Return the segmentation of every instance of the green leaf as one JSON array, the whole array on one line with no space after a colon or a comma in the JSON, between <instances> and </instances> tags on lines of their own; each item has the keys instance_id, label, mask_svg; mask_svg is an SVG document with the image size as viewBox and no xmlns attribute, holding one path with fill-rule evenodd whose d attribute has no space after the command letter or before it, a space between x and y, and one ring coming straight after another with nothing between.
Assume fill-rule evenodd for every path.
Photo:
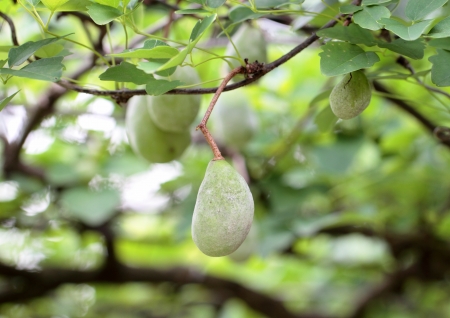
<instances>
[{"instance_id":1,"label":"green leaf","mask_svg":"<svg viewBox=\"0 0 450 318\"><path fill-rule=\"evenodd\" d=\"M391 19L382 18L379 22L383 24L386 29L393 32L401 38L408 41L412 41L418 39L427 27L431 24L432 20L425 20L409 26L397 20Z\"/></svg>"},{"instance_id":2,"label":"green leaf","mask_svg":"<svg viewBox=\"0 0 450 318\"><path fill-rule=\"evenodd\" d=\"M2 67L6 64L7 60L0 60L0 67Z\"/></svg>"},{"instance_id":3,"label":"green leaf","mask_svg":"<svg viewBox=\"0 0 450 318\"><path fill-rule=\"evenodd\" d=\"M356 45L342 42L330 42L323 46L322 47L323 51L319 54L321 58L320 62L321 72L327 76L334 76L349 73L360 69L369 67L379 61L379 57L373 52L365 52L363 49Z\"/></svg>"},{"instance_id":4,"label":"green leaf","mask_svg":"<svg viewBox=\"0 0 450 318\"><path fill-rule=\"evenodd\" d=\"M40 0L27 0L27 1L31 6L35 7L36 5L40 3Z\"/></svg>"},{"instance_id":5,"label":"green leaf","mask_svg":"<svg viewBox=\"0 0 450 318\"><path fill-rule=\"evenodd\" d=\"M171 75L175 72L176 68L176 66L159 72L156 72L161 66L165 64L169 60L163 59L165 60L154 60L147 62L139 62L137 66L137 68L144 71L145 73L150 74L156 73L158 75L166 77Z\"/></svg>"},{"instance_id":6,"label":"green leaf","mask_svg":"<svg viewBox=\"0 0 450 318\"><path fill-rule=\"evenodd\" d=\"M344 5L339 8L340 12L340 13L345 14L352 14L359 11L363 10L363 7L354 5L349 4L351 5Z\"/></svg>"},{"instance_id":7,"label":"green leaf","mask_svg":"<svg viewBox=\"0 0 450 318\"><path fill-rule=\"evenodd\" d=\"M59 57L54 57L42 59L33 62L27 65L21 69L17 70L6 68L0 68L0 74L7 74L15 76L48 81L55 82L59 80L62 74L62 70L65 66L61 63L64 57L58 56Z\"/></svg>"},{"instance_id":8,"label":"green leaf","mask_svg":"<svg viewBox=\"0 0 450 318\"><path fill-rule=\"evenodd\" d=\"M53 43L42 47L34 53L35 55L41 58L47 58L55 56L62 52L64 48L64 46L58 43Z\"/></svg>"},{"instance_id":9,"label":"green leaf","mask_svg":"<svg viewBox=\"0 0 450 318\"><path fill-rule=\"evenodd\" d=\"M148 94L151 95L155 95L155 96L163 94L183 84L184 83L178 80L173 81L161 80L156 80L155 78L155 80L148 82L145 89Z\"/></svg>"},{"instance_id":10,"label":"green leaf","mask_svg":"<svg viewBox=\"0 0 450 318\"><path fill-rule=\"evenodd\" d=\"M433 27L427 35L428 36L434 38L439 38L450 37L450 16L442 20Z\"/></svg>"},{"instance_id":11,"label":"green leaf","mask_svg":"<svg viewBox=\"0 0 450 318\"><path fill-rule=\"evenodd\" d=\"M255 5L258 9L269 8L278 8L285 5L294 4L301 4L305 1L303 0L292 1L288 0L255 0Z\"/></svg>"},{"instance_id":12,"label":"green leaf","mask_svg":"<svg viewBox=\"0 0 450 318\"><path fill-rule=\"evenodd\" d=\"M199 20L194 27L191 33L190 37L190 41L195 41L199 39L210 25L214 22L216 18L216 14L214 14L204 18L203 20Z\"/></svg>"},{"instance_id":13,"label":"green leaf","mask_svg":"<svg viewBox=\"0 0 450 318\"><path fill-rule=\"evenodd\" d=\"M401 39L397 39L389 43L381 42L378 43L378 46L382 48L386 48L392 51L411 58L416 59L422 59L424 55L424 51L426 46L422 39L418 39L413 41L408 41Z\"/></svg>"},{"instance_id":14,"label":"green leaf","mask_svg":"<svg viewBox=\"0 0 450 318\"><path fill-rule=\"evenodd\" d=\"M110 6L100 5L102 4L99 4L95 3L88 7L88 13L89 15L96 24L100 25L104 25L108 23L121 16L122 16L122 12L119 10Z\"/></svg>"},{"instance_id":15,"label":"green leaf","mask_svg":"<svg viewBox=\"0 0 450 318\"><path fill-rule=\"evenodd\" d=\"M41 1L49 10L54 11L59 7L69 1L67 0L41 0Z\"/></svg>"},{"instance_id":16,"label":"green leaf","mask_svg":"<svg viewBox=\"0 0 450 318\"><path fill-rule=\"evenodd\" d=\"M87 0L70 0L64 4L55 10L55 11L62 12L81 11L87 11L87 6L91 5L92 3L91 1Z\"/></svg>"},{"instance_id":17,"label":"green leaf","mask_svg":"<svg viewBox=\"0 0 450 318\"><path fill-rule=\"evenodd\" d=\"M231 22L232 20L232 25L251 19L256 19L265 15L265 14L256 13L254 12L249 8L241 6L239 6L234 8L229 11L229 18Z\"/></svg>"},{"instance_id":18,"label":"green leaf","mask_svg":"<svg viewBox=\"0 0 450 318\"><path fill-rule=\"evenodd\" d=\"M102 5L109 6L116 8L118 8L120 3L120 0L95 0L95 2Z\"/></svg>"},{"instance_id":19,"label":"green leaf","mask_svg":"<svg viewBox=\"0 0 450 318\"><path fill-rule=\"evenodd\" d=\"M9 105L8 104L20 90L7 97L1 100L0 101L0 112L5 106Z\"/></svg>"},{"instance_id":20,"label":"green leaf","mask_svg":"<svg viewBox=\"0 0 450 318\"><path fill-rule=\"evenodd\" d=\"M328 106L318 113L314 119L314 122L317 126L320 132L326 132L331 131L338 120L338 119L334 114L331 109L332 108Z\"/></svg>"},{"instance_id":21,"label":"green leaf","mask_svg":"<svg viewBox=\"0 0 450 318\"><path fill-rule=\"evenodd\" d=\"M373 46L377 43L371 32L355 24L351 24L347 27L340 24L337 24L336 26L318 31L316 34L321 37L325 37L349 42L355 44L363 44L369 46Z\"/></svg>"},{"instance_id":22,"label":"green leaf","mask_svg":"<svg viewBox=\"0 0 450 318\"><path fill-rule=\"evenodd\" d=\"M168 44L162 41L155 39L148 39L150 40L146 40L143 45L143 48L148 49L157 48L155 47L164 46L169 46Z\"/></svg>"},{"instance_id":23,"label":"green leaf","mask_svg":"<svg viewBox=\"0 0 450 318\"><path fill-rule=\"evenodd\" d=\"M61 196L61 203L63 207L69 211L72 216L91 226L99 226L111 218L115 214L120 202L120 194L117 190L107 189L101 191L95 192L83 187L77 187L64 191Z\"/></svg>"},{"instance_id":24,"label":"green leaf","mask_svg":"<svg viewBox=\"0 0 450 318\"><path fill-rule=\"evenodd\" d=\"M59 38L54 38L46 39L34 42L32 41L27 42L17 47L13 48L9 51L8 58L8 62L10 67L14 66L18 66L24 62L39 49L47 45L62 39L58 37Z\"/></svg>"},{"instance_id":25,"label":"green leaf","mask_svg":"<svg viewBox=\"0 0 450 318\"><path fill-rule=\"evenodd\" d=\"M410 0L407 4L405 10L405 15L412 20L415 21L422 19L430 13L439 8L443 6L448 0Z\"/></svg>"},{"instance_id":26,"label":"green leaf","mask_svg":"<svg viewBox=\"0 0 450 318\"><path fill-rule=\"evenodd\" d=\"M361 4L363 6L375 5L386 4L392 1L390 0L363 0Z\"/></svg>"},{"instance_id":27,"label":"green leaf","mask_svg":"<svg viewBox=\"0 0 450 318\"><path fill-rule=\"evenodd\" d=\"M154 78L153 75L148 74L141 70L139 70L134 64L123 62L120 65L111 67L107 69L104 73L100 74L99 79L103 81L129 82L139 85L145 84L155 79Z\"/></svg>"},{"instance_id":28,"label":"green leaf","mask_svg":"<svg viewBox=\"0 0 450 318\"><path fill-rule=\"evenodd\" d=\"M168 59L176 56L179 52L177 49L169 46L160 46L150 49L144 49L138 48L140 49L127 50L120 53L108 54L108 56L120 57L125 58L133 58L156 59Z\"/></svg>"},{"instance_id":29,"label":"green leaf","mask_svg":"<svg viewBox=\"0 0 450 318\"><path fill-rule=\"evenodd\" d=\"M433 64L431 70L431 79L434 84L438 86L450 86L450 52L442 49L437 49L437 54L429 58L429 61Z\"/></svg>"},{"instance_id":30,"label":"green leaf","mask_svg":"<svg viewBox=\"0 0 450 318\"><path fill-rule=\"evenodd\" d=\"M209 14L210 12L204 9L182 9L184 10L178 10L174 12L177 14Z\"/></svg>"},{"instance_id":31,"label":"green leaf","mask_svg":"<svg viewBox=\"0 0 450 318\"><path fill-rule=\"evenodd\" d=\"M450 38L441 38L439 39L434 39L428 42L428 43L430 46L443 49L448 50L450 51Z\"/></svg>"},{"instance_id":32,"label":"green leaf","mask_svg":"<svg viewBox=\"0 0 450 318\"><path fill-rule=\"evenodd\" d=\"M366 29L374 30L378 30L382 28L381 24L377 22L382 18L386 18L390 17L391 13L386 7L382 6L371 6L369 7L363 7L363 10L356 12L353 17L354 22L362 27Z\"/></svg>"},{"instance_id":33,"label":"green leaf","mask_svg":"<svg viewBox=\"0 0 450 318\"><path fill-rule=\"evenodd\" d=\"M202 20L198 21L194 27L191 33L190 39L190 43L182 50L175 56L173 57L167 62L158 69L158 71L162 71L179 65L184 61L186 57L192 50L198 42L203 34L206 30L215 20L218 15L214 14L213 15L206 17Z\"/></svg>"},{"instance_id":34,"label":"green leaf","mask_svg":"<svg viewBox=\"0 0 450 318\"><path fill-rule=\"evenodd\" d=\"M209 7L214 8L218 8L223 5L226 1L227 0L206 0L206 5Z\"/></svg>"}]
</instances>

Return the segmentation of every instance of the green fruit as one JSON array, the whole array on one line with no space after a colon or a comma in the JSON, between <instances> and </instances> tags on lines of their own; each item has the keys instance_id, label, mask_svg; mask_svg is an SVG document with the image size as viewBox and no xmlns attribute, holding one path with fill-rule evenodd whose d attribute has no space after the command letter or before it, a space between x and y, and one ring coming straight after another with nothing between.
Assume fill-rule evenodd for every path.
<instances>
[{"instance_id":1,"label":"green fruit","mask_svg":"<svg viewBox=\"0 0 450 318\"><path fill-rule=\"evenodd\" d=\"M225 56L237 56L236 50L238 51L242 59L247 58L249 63L257 61L261 63L266 63L268 59L267 56L267 43L264 37L264 35L260 28L254 27L247 23L243 23L237 31L231 38L236 48L234 48L230 42L226 47ZM233 66L235 68L241 65L238 60L234 59L227 59ZM231 70L227 65L226 69L227 73ZM236 78L243 78L243 76L237 76Z\"/></svg>"},{"instance_id":2,"label":"green fruit","mask_svg":"<svg viewBox=\"0 0 450 318\"><path fill-rule=\"evenodd\" d=\"M230 166L224 159L210 161L206 171L205 176L199 190L193 216L192 225L192 236L194 241L197 246L204 254L215 257L228 255L236 250L242 243L246 237L251 227L254 211L254 204L252 195L246 182L243 177Z\"/></svg>"},{"instance_id":3,"label":"green fruit","mask_svg":"<svg viewBox=\"0 0 450 318\"><path fill-rule=\"evenodd\" d=\"M149 161L155 163L163 163L171 161L180 157L184 151L189 146L191 138L188 130L180 133L165 132L158 128L153 122L148 112L148 96L135 96L130 101L127 107L126 120L125 125L129 141L133 151Z\"/></svg>"},{"instance_id":4,"label":"green fruit","mask_svg":"<svg viewBox=\"0 0 450 318\"><path fill-rule=\"evenodd\" d=\"M345 119L350 119L359 115L366 109L370 102L371 98L371 89L368 80L362 71L356 71L346 75L343 80L334 87L329 98L331 108L333 112L338 118Z\"/></svg>"},{"instance_id":5,"label":"green fruit","mask_svg":"<svg viewBox=\"0 0 450 318\"><path fill-rule=\"evenodd\" d=\"M212 116L215 135L217 135L218 140L228 145L241 150L253 136L257 128L257 119L251 108L250 102L245 94L240 90L236 90L231 92L221 94L215 106Z\"/></svg>"},{"instance_id":6,"label":"green fruit","mask_svg":"<svg viewBox=\"0 0 450 318\"><path fill-rule=\"evenodd\" d=\"M242 244L241 244L237 250L227 256L235 262L244 262L248 260L252 254L254 254L258 247L258 231L255 222L253 222L253 224L246 238Z\"/></svg>"},{"instance_id":7,"label":"green fruit","mask_svg":"<svg viewBox=\"0 0 450 318\"><path fill-rule=\"evenodd\" d=\"M197 116L201 102L201 95L162 95L158 96L150 96L149 112L155 124L162 130L172 132L184 132L189 129L190 126ZM186 85L195 84L200 82L200 78L194 69L189 67L178 67L176 71L172 76L172 79L180 80Z\"/></svg>"}]
</instances>

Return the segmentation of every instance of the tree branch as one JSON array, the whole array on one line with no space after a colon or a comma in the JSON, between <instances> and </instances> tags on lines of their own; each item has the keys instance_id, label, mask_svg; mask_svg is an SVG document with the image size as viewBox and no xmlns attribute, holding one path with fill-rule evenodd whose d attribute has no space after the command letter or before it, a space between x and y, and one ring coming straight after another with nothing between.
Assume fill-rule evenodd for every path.
<instances>
[{"instance_id":1,"label":"tree branch","mask_svg":"<svg viewBox=\"0 0 450 318\"><path fill-rule=\"evenodd\" d=\"M390 96L385 96L384 98L390 101L395 105L408 113L418 120L430 133L437 135L435 133L439 126L437 126L415 109L403 100ZM388 90L385 86L374 80L373 84L375 89L376 90L382 93L388 94L392 94L392 92ZM447 138L440 139L441 143L450 148L450 140Z\"/></svg>"},{"instance_id":2,"label":"tree branch","mask_svg":"<svg viewBox=\"0 0 450 318\"><path fill-rule=\"evenodd\" d=\"M8 24L10 28L11 32L11 36L12 42L15 46L19 46L19 43L17 39L16 31L15 26L13 22L9 16L2 12L0 12L0 17L2 17Z\"/></svg>"},{"instance_id":3,"label":"tree branch","mask_svg":"<svg viewBox=\"0 0 450 318\"><path fill-rule=\"evenodd\" d=\"M300 44L290 51L278 59L263 66L258 74L252 77L239 82L228 85L222 91L230 91L250 84L256 81L263 76L279 66L285 63L308 47L320 38L314 33ZM85 88L70 83L66 81L61 81L57 83L68 89L79 92L99 96L114 96L114 98L128 99L136 95L148 95L144 89L134 90L113 90L103 91ZM176 94L174 95L183 94L187 95L210 94L215 93L220 87L214 87L215 88L179 89L174 89L165 93L166 94ZM346 16L345 14L338 14L335 18L324 25L321 29L324 29L332 27L338 23L339 19ZM360 5L361 0L356 0L351 3L355 5Z\"/></svg>"},{"instance_id":4,"label":"tree branch","mask_svg":"<svg viewBox=\"0 0 450 318\"><path fill-rule=\"evenodd\" d=\"M158 283L167 282L180 286L188 284L199 284L222 295L224 300L234 297L240 298L251 308L269 317L277 318L281 317L286 318L326 318L326 316L318 314L295 314L287 310L284 306L281 301L250 289L240 284L224 279L203 274L190 268L182 267L175 268L168 270L162 270L138 268L134 268L117 264L114 272L105 270L87 272L61 269L45 269L39 272L33 272L21 271L4 265L0 265L0 275L18 278L23 280L23 285L18 292L4 293L0 294L0 304L8 302L19 302L42 296L61 285L67 283L115 283L140 282Z\"/></svg>"}]
</instances>

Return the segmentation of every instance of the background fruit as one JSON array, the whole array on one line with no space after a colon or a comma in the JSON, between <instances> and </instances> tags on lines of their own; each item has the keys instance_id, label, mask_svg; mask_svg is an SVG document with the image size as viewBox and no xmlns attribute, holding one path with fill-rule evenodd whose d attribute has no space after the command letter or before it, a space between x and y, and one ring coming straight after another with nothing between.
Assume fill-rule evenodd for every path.
<instances>
[{"instance_id":1,"label":"background fruit","mask_svg":"<svg viewBox=\"0 0 450 318\"><path fill-rule=\"evenodd\" d=\"M236 50L230 42L226 47L225 56L237 56L236 48L242 58L243 59L247 58L249 63L255 62L256 60L261 63L267 63L267 44L262 30L247 23L243 23L232 37ZM240 66L239 60L234 59L227 59L233 66L233 68ZM230 70L230 68L226 64L225 71L227 74ZM240 75L235 77L235 79L244 78Z\"/></svg>"},{"instance_id":2,"label":"background fruit","mask_svg":"<svg viewBox=\"0 0 450 318\"><path fill-rule=\"evenodd\" d=\"M158 163L162 163L171 161L181 156L185 149L189 146L191 138L189 131L177 133L163 131L154 124L148 112L148 96L135 96L128 102L126 117L126 129L129 141L133 151L151 162Z\"/></svg>"},{"instance_id":3,"label":"background fruit","mask_svg":"<svg viewBox=\"0 0 450 318\"><path fill-rule=\"evenodd\" d=\"M214 134L220 142L222 142L229 146L239 149L243 148L256 132L257 128L257 119L251 107L250 102L242 88L231 92L223 93L220 96L212 114L212 119L214 130Z\"/></svg>"},{"instance_id":4,"label":"background fruit","mask_svg":"<svg viewBox=\"0 0 450 318\"><path fill-rule=\"evenodd\" d=\"M153 121L161 130L172 132L183 132L189 129L190 126L197 116L201 102L201 95L161 95L159 96L150 96L148 110ZM186 85L198 83L201 81L195 69L188 67L178 67L174 74L171 76L172 80L176 79L181 81Z\"/></svg>"},{"instance_id":5,"label":"background fruit","mask_svg":"<svg viewBox=\"0 0 450 318\"><path fill-rule=\"evenodd\" d=\"M364 111L370 103L371 97L371 89L368 81L365 75L362 71L356 71L349 74L347 74L342 81L335 86L330 95L330 106L334 114L341 119L350 119L357 116Z\"/></svg>"},{"instance_id":6,"label":"background fruit","mask_svg":"<svg viewBox=\"0 0 450 318\"><path fill-rule=\"evenodd\" d=\"M254 204L252 195L247 184L241 175L234 170L223 158L222 160L210 161L198 193L192 221L192 236L195 243L200 250L205 254L209 256L225 256L235 251L242 243L246 237L250 229L252 223L254 211Z\"/></svg>"}]
</instances>

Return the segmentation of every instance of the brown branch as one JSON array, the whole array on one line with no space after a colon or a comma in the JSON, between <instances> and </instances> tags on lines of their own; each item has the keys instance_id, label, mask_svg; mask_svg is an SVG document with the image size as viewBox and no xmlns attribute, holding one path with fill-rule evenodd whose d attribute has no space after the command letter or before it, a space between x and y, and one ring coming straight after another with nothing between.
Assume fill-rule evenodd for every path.
<instances>
[{"instance_id":1,"label":"brown branch","mask_svg":"<svg viewBox=\"0 0 450 318\"><path fill-rule=\"evenodd\" d=\"M251 308L269 317L278 318L327 318L318 314L295 314L287 310L280 300L271 297L248 288L238 283L224 279L204 274L191 268L181 267L165 270L137 268L117 264L114 271L107 270L91 271L79 271L60 269L47 269L37 272L30 272L18 270L12 267L0 265L0 275L15 279L22 278L23 286L18 292L0 293L0 304L8 302L19 302L42 296L61 285L67 283L116 283L139 282L157 283L168 282L178 286L190 284L198 284L222 296L223 301L233 297L237 297L243 300Z\"/></svg>"},{"instance_id":2,"label":"brown branch","mask_svg":"<svg viewBox=\"0 0 450 318\"><path fill-rule=\"evenodd\" d=\"M19 46L19 43L17 39L16 31L15 26L13 22L9 16L4 13L0 11L0 17L2 17L8 24L10 28L11 32L11 36L12 42L15 46Z\"/></svg>"},{"instance_id":3,"label":"brown branch","mask_svg":"<svg viewBox=\"0 0 450 318\"><path fill-rule=\"evenodd\" d=\"M214 156L213 160L219 160L223 159L220 151L212 136L206 126L209 118L220 95L227 84L235 75L245 73L246 67L240 66L231 71L224 79L221 84L218 88L210 103L200 124L196 128L196 130L200 129L211 148L213 152Z\"/></svg>"},{"instance_id":4,"label":"brown branch","mask_svg":"<svg viewBox=\"0 0 450 318\"><path fill-rule=\"evenodd\" d=\"M411 115L419 121L430 133L434 134L438 126L437 126L427 118L403 100L392 96L385 96L384 98L392 102L393 104L402 109ZM376 81L373 82L374 89L382 93L389 94L393 93L387 88L383 85ZM445 146L450 147L450 140L446 138L440 140Z\"/></svg>"}]
</instances>

